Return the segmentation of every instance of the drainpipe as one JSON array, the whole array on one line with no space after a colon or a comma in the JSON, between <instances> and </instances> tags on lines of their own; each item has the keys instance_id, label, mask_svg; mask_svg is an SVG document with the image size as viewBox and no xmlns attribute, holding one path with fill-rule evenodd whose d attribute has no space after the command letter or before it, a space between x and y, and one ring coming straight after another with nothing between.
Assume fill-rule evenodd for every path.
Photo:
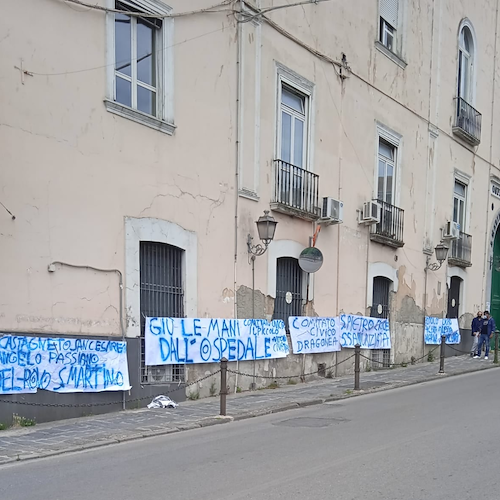
<instances>
[{"instance_id":1,"label":"drainpipe","mask_svg":"<svg viewBox=\"0 0 500 500\"><path fill-rule=\"evenodd\" d=\"M430 260L430 256L426 256L426 266L424 270L424 302L423 306L424 318L424 326L425 324L425 318L427 314L427 297L428 275L428 264ZM422 356L425 356L425 336L423 339L423 349ZM424 328L425 330L425 325Z\"/></svg>"},{"instance_id":2,"label":"drainpipe","mask_svg":"<svg viewBox=\"0 0 500 500\"><path fill-rule=\"evenodd\" d=\"M123 275L121 271L117 269L109 269L97 268L92 266L82 265L77 265L64 262L60 261L53 261L48 267L49 272L55 272L55 266L58 265L78 269L83 269L90 270L103 273L114 273L118 274L119 280L119 315L120 331L123 343L125 341L125 329L123 321L123 292L124 288L123 283ZM122 409L125 410L126 408L126 398L125 391L122 391Z\"/></svg>"},{"instance_id":3,"label":"drainpipe","mask_svg":"<svg viewBox=\"0 0 500 500\"><path fill-rule=\"evenodd\" d=\"M242 45L241 41L242 35L242 25L235 16L236 26L236 79L236 133L235 152L236 156L235 169L235 202L234 225L234 230L235 234L234 239L234 318L238 319L237 300L237 275L238 253L238 228L239 206L239 174L241 166L241 126L240 122L241 112L241 84L242 76L241 59ZM236 363L235 392L238 386L238 380L239 362L237 359ZM243 12L244 1L240 0L239 5L240 12Z\"/></svg>"},{"instance_id":4,"label":"drainpipe","mask_svg":"<svg viewBox=\"0 0 500 500\"><path fill-rule=\"evenodd\" d=\"M491 110L490 131L489 159L488 184L488 194L489 192L489 188L491 181L491 176L493 156L493 133L494 113L496 81L497 42L498 28L499 0L497 0L496 13L494 50L493 71L493 81ZM483 280L482 296L484 297L484 303L488 302L486 295L487 288L486 284L486 280L489 273L488 272L488 238L489 230L485 230L484 253ZM485 220L486 225L488 229L489 198L488 195L488 201L486 205ZM491 288L490 290L490 299L491 297ZM491 305L487 309L491 309Z\"/></svg>"}]
</instances>

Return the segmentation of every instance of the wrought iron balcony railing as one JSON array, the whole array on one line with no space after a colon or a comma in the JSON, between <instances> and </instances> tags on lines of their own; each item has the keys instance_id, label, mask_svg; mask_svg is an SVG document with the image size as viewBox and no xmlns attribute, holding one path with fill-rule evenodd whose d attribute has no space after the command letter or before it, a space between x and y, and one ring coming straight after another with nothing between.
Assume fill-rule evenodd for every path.
<instances>
[{"instance_id":1,"label":"wrought iron balcony railing","mask_svg":"<svg viewBox=\"0 0 500 500\"><path fill-rule=\"evenodd\" d=\"M456 106L456 119L453 128L453 133L471 144L475 146L479 145L481 138L481 129L482 115L462 98L459 97L455 98Z\"/></svg>"},{"instance_id":2,"label":"wrought iron balcony railing","mask_svg":"<svg viewBox=\"0 0 500 500\"><path fill-rule=\"evenodd\" d=\"M403 236L404 222L404 210L381 200L375 200L380 206L380 221L372 226L372 230L370 236L371 240L393 247L400 247L404 246Z\"/></svg>"},{"instance_id":3,"label":"wrought iron balcony railing","mask_svg":"<svg viewBox=\"0 0 500 500\"><path fill-rule=\"evenodd\" d=\"M450 252L448 259L448 264L457 266L462 267L470 267L472 264L471 260L472 240L472 236L461 231L458 240L453 240L451 245Z\"/></svg>"},{"instance_id":4,"label":"wrought iron balcony railing","mask_svg":"<svg viewBox=\"0 0 500 500\"><path fill-rule=\"evenodd\" d=\"M273 196L270 207L274 210L294 215L309 220L314 220L318 218L320 214L319 201L319 176L311 172L281 160L275 160L274 165L274 187Z\"/></svg>"}]
</instances>

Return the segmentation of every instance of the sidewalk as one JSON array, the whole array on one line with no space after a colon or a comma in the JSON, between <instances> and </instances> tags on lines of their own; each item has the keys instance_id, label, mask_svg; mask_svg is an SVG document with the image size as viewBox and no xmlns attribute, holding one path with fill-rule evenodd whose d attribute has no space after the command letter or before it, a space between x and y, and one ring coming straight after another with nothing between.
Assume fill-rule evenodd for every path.
<instances>
[{"instance_id":1,"label":"sidewalk","mask_svg":"<svg viewBox=\"0 0 500 500\"><path fill-rule=\"evenodd\" d=\"M283 387L231 395L227 400L227 412L230 417L219 417L219 398L215 397L194 401L182 402L177 409L142 409L54 422L23 428L0 431L0 465L21 460L27 460L103 446L110 444L186 430L258 416L350 397L358 394L353 391L354 376L350 376L334 379L322 379ZM438 375L439 361L401 368L361 373L361 389L360 394L400 387L437 379L496 367L492 361L472 359L468 356L446 358L444 375Z\"/></svg>"}]
</instances>

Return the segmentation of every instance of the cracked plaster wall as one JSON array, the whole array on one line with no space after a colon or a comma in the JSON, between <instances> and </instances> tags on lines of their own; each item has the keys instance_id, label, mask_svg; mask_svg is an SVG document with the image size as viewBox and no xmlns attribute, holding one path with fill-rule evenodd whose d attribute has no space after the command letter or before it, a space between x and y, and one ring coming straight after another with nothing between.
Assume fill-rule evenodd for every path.
<instances>
[{"instance_id":1,"label":"cracked plaster wall","mask_svg":"<svg viewBox=\"0 0 500 500\"><path fill-rule=\"evenodd\" d=\"M10 4L0 22L1 32L7 35L0 41L0 58L7 69L0 82L2 101L2 119L0 125L0 144L2 152L1 202L17 216L14 221L0 208L0 277L0 332L51 333L93 335L119 335L117 277L82 270L58 269L55 273L47 273L47 265L54 260L106 268L119 268L125 276L125 216L164 219L197 234L200 276L195 294L199 296L196 315L233 317L234 301L229 292L221 294L221 290L233 290L234 234L234 134L236 90L234 86L235 67L232 19L224 31L219 29L224 15L203 16L199 25L188 19L175 22L175 37L179 40L190 39L190 43L176 48L177 62L196 56L196 64L175 64L175 133L172 137L107 112L103 103L106 86L104 13L95 11L85 15L63 4L42 1ZM68 73L64 76L25 76L23 85L18 69L22 57L25 70L41 73ZM20 18L35 29L13 27L12 20ZM47 29L55 20L61 28L56 32ZM196 35L211 32L210 43ZM173 0L172 7L184 10L183 3ZM70 45L60 40L73 40Z\"/></svg>"}]
</instances>

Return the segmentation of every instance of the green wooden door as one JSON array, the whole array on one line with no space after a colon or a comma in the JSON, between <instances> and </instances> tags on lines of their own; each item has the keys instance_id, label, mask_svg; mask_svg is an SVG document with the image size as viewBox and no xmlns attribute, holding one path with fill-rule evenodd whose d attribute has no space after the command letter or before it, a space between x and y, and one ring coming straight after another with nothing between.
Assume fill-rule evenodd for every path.
<instances>
[{"instance_id":1,"label":"green wooden door","mask_svg":"<svg viewBox=\"0 0 500 500\"><path fill-rule=\"evenodd\" d=\"M493 317L498 329L500 318L500 232L498 229L495 236L494 246L492 268L491 298L490 312Z\"/></svg>"}]
</instances>

